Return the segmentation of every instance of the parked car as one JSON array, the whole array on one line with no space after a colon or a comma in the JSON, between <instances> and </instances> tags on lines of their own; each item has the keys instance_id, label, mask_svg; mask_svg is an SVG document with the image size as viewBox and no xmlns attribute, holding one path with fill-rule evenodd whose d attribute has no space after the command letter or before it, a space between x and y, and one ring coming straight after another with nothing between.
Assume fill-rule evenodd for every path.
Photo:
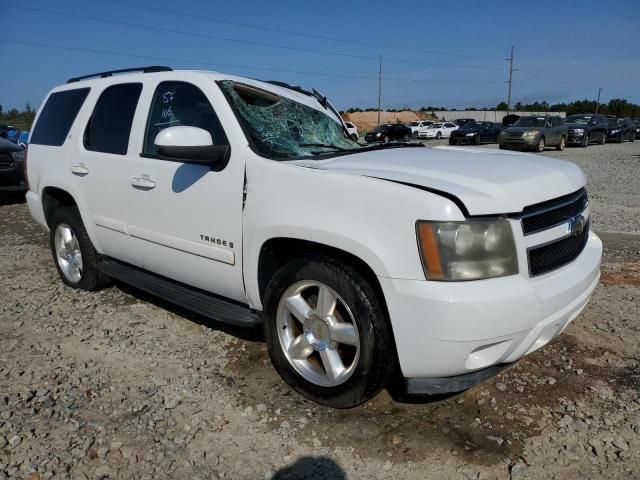
<instances>
[{"instance_id":1,"label":"parked car","mask_svg":"<svg viewBox=\"0 0 640 480\"><path fill-rule=\"evenodd\" d=\"M567 144L575 144L585 148L591 143L596 142L603 145L606 141L608 124L608 120L606 116L601 114L575 114L566 118L565 123L568 129Z\"/></svg>"},{"instance_id":2,"label":"parked car","mask_svg":"<svg viewBox=\"0 0 640 480\"><path fill-rule=\"evenodd\" d=\"M636 139L640 139L640 118L635 118L634 121L636 128Z\"/></svg>"},{"instance_id":3,"label":"parked car","mask_svg":"<svg viewBox=\"0 0 640 480\"><path fill-rule=\"evenodd\" d=\"M471 118L459 118L461 119L456 119L451 122L460 127L461 127L466 124L475 122L475 119Z\"/></svg>"},{"instance_id":4,"label":"parked car","mask_svg":"<svg viewBox=\"0 0 640 480\"><path fill-rule=\"evenodd\" d=\"M19 191L25 191L27 187L24 175L24 149L18 145L5 139L0 137L0 193Z\"/></svg>"},{"instance_id":5,"label":"parked car","mask_svg":"<svg viewBox=\"0 0 640 480\"><path fill-rule=\"evenodd\" d=\"M607 141L614 141L621 143L626 140L633 142L636 137L636 124L629 118L608 118L607 137Z\"/></svg>"},{"instance_id":6,"label":"parked car","mask_svg":"<svg viewBox=\"0 0 640 480\"><path fill-rule=\"evenodd\" d=\"M412 136L415 138L419 137L419 134L431 125L435 123L434 121L413 121L415 122L410 122L408 126L410 127L412 132Z\"/></svg>"},{"instance_id":7,"label":"parked car","mask_svg":"<svg viewBox=\"0 0 640 480\"><path fill-rule=\"evenodd\" d=\"M401 141L408 142L412 137L411 129L407 126L402 124L385 124L380 126L365 135L365 141L368 143L381 142L385 143L391 141Z\"/></svg>"},{"instance_id":8,"label":"parked car","mask_svg":"<svg viewBox=\"0 0 640 480\"><path fill-rule=\"evenodd\" d=\"M419 138L428 139L435 139L448 138L453 131L459 128L458 126L450 122L445 122L443 123L435 123L431 125L424 130L419 134Z\"/></svg>"},{"instance_id":9,"label":"parked car","mask_svg":"<svg viewBox=\"0 0 640 480\"><path fill-rule=\"evenodd\" d=\"M331 407L352 407L373 397L397 374L411 394L445 394L467 389L555 339L584 308L599 281L602 243L591 230L585 176L576 163L487 150L425 148L421 143L361 145L345 136L339 114L318 92L215 72L173 71L165 66L81 76L51 90L37 114L30 141L27 170L32 181L26 197L31 216L49 231L52 257L62 282L71 289L97 290L114 278L203 315L240 326L262 326L270 358L285 382L306 398ZM293 128L281 118L296 118L306 128Z\"/></svg>"},{"instance_id":10,"label":"parked car","mask_svg":"<svg viewBox=\"0 0 640 480\"><path fill-rule=\"evenodd\" d=\"M479 145L482 143L492 143L497 142L498 136L501 130L501 126L493 122L470 122L465 124L461 127L451 132L449 142L450 145L466 144L472 144Z\"/></svg>"},{"instance_id":11,"label":"parked car","mask_svg":"<svg viewBox=\"0 0 640 480\"><path fill-rule=\"evenodd\" d=\"M557 150L564 150L568 134L568 130L561 117L557 116L522 116L515 122L513 126L501 131L499 137L498 141L500 149L523 149L541 152L548 146L555 146Z\"/></svg>"},{"instance_id":12,"label":"parked car","mask_svg":"<svg viewBox=\"0 0 640 480\"><path fill-rule=\"evenodd\" d=\"M357 141L359 137L359 134L357 126L354 123L346 121L344 123L346 127L349 134L354 141Z\"/></svg>"}]
</instances>

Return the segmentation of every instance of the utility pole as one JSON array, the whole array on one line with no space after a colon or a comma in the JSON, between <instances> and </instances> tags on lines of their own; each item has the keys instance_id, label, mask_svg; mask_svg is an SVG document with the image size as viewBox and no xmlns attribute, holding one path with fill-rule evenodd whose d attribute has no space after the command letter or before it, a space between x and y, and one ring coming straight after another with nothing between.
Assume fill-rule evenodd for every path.
<instances>
[{"instance_id":1,"label":"utility pole","mask_svg":"<svg viewBox=\"0 0 640 480\"><path fill-rule=\"evenodd\" d=\"M381 103L382 81L382 56L380 53L379 60L379 68L378 89L378 115L377 122L379 126L380 124L381 108Z\"/></svg>"},{"instance_id":2,"label":"utility pole","mask_svg":"<svg viewBox=\"0 0 640 480\"><path fill-rule=\"evenodd\" d=\"M595 113L597 114L599 109L600 97L602 88L599 87L598 90L598 94L596 108Z\"/></svg>"},{"instance_id":3,"label":"utility pole","mask_svg":"<svg viewBox=\"0 0 640 480\"><path fill-rule=\"evenodd\" d=\"M507 110L507 114L509 114L511 109L511 99L512 87L513 71L515 71L513 68L514 52L514 48L515 47L511 46L511 53L510 57L506 59L509 63L509 72L508 89Z\"/></svg>"}]
</instances>

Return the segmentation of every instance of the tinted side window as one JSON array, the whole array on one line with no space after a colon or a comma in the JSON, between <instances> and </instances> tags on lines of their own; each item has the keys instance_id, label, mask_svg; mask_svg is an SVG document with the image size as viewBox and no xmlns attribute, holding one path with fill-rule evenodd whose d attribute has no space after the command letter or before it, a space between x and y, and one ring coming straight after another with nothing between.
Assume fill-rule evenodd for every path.
<instances>
[{"instance_id":1,"label":"tinted side window","mask_svg":"<svg viewBox=\"0 0 640 480\"><path fill-rule=\"evenodd\" d=\"M228 141L221 124L211 105L202 91L190 83L170 81L160 83L156 90L152 102L146 130L143 153L153 155L157 154L154 141L158 133L166 128L176 126L191 126L201 128L208 131L211 135L214 145L226 145Z\"/></svg>"},{"instance_id":2,"label":"tinted side window","mask_svg":"<svg viewBox=\"0 0 640 480\"><path fill-rule=\"evenodd\" d=\"M54 146L59 146L63 145L73 123L90 90L89 88L80 88L82 89L68 90L51 94L41 112L39 118L32 134L30 143L35 144Z\"/></svg>"},{"instance_id":3,"label":"tinted side window","mask_svg":"<svg viewBox=\"0 0 640 480\"><path fill-rule=\"evenodd\" d=\"M86 128L84 138L84 145L87 150L123 155L127 153L130 134L133 119L142 88L142 84L137 83L113 85L104 90L97 102L95 108Z\"/></svg>"}]
</instances>

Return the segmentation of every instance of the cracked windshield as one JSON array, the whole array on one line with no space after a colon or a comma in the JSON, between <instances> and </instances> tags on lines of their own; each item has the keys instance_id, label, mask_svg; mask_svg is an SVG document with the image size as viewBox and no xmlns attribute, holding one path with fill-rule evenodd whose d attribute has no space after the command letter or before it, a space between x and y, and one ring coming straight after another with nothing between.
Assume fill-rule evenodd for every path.
<instances>
[{"instance_id":1,"label":"cracked windshield","mask_svg":"<svg viewBox=\"0 0 640 480\"><path fill-rule=\"evenodd\" d=\"M232 81L223 81L219 83L221 88L238 114L239 118L255 149L262 156L273 159L284 159L309 156L361 149L361 145L347 138L341 125L327 114L292 100L246 85L236 83Z\"/></svg>"}]
</instances>

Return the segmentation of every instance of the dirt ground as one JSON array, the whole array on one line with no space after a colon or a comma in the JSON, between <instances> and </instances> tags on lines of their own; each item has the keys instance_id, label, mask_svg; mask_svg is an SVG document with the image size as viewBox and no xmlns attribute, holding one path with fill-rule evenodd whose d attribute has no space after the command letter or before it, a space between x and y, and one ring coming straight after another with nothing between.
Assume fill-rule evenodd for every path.
<instances>
[{"instance_id":1,"label":"dirt ground","mask_svg":"<svg viewBox=\"0 0 640 480\"><path fill-rule=\"evenodd\" d=\"M495 378L461 394L444 399L404 398L386 391L362 407L344 411L329 410L304 400L281 381L271 366L260 332L234 329L180 310L123 285L93 293L77 292L63 286L56 273L48 246L48 233L32 221L22 200L15 196L0 204L0 329L0 478L59 479L210 479L383 479L561 479L640 478L640 300L640 234L599 231L605 246L601 282L587 308L558 340L528 357Z\"/></svg>"}]
</instances>

